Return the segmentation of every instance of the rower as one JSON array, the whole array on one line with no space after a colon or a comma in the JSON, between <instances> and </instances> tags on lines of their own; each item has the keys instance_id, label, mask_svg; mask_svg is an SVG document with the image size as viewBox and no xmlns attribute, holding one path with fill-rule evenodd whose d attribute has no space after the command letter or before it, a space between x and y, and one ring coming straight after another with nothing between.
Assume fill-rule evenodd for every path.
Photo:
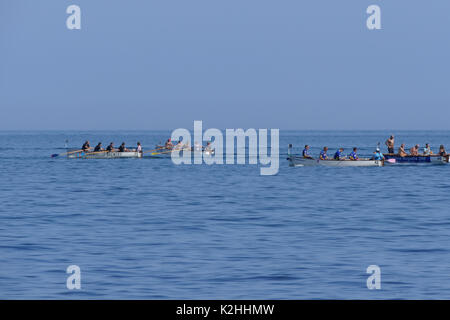
<instances>
[{"instance_id":1,"label":"rower","mask_svg":"<svg viewBox=\"0 0 450 320\"><path fill-rule=\"evenodd\" d=\"M137 142L137 145L136 152L141 153L142 153L142 147L140 142Z\"/></svg>"},{"instance_id":2,"label":"rower","mask_svg":"<svg viewBox=\"0 0 450 320\"><path fill-rule=\"evenodd\" d=\"M439 151L439 155L441 156L445 156L447 155L444 145L440 145Z\"/></svg>"},{"instance_id":3,"label":"rower","mask_svg":"<svg viewBox=\"0 0 450 320\"><path fill-rule=\"evenodd\" d=\"M320 160L327 160L328 158L327 153L328 149L329 148L325 146L322 151L321 151L319 156Z\"/></svg>"},{"instance_id":4,"label":"rower","mask_svg":"<svg viewBox=\"0 0 450 320\"><path fill-rule=\"evenodd\" d=\"M114 150L114 144L115 143L111 142L106 149L106 151L111 152L115 151Z\"/></svg>"},{"instance_id":5,"label":"rower","mask_svg":"<svg viewBox=\"0 0 450 320\"><path fill-rule=\"evenodd\" d=\"M386 141L385 143L388 148L388 152L389 154L393 154L395 153L394 148L395 140L394 135L391 135Z\"/></svg>"},{"instance_id":6,"label":"rower","mask_svg":"<svg viewBox=\"0 0 450 320\"><path fill-rule=\"evenodd\" d=\"M165 148L170 150L171 149L173 148L173 144L171 140L171 138L170 138L166 141L165 146Z\"/></svg>"},{"instance_id":7,"label":"rower","mask_svg":"<svg viewBox=\"0 0 450 320\"><path fill-rule=\"evenodd\" d=\"M419 154L419 145L416 145L410 149L410 155L413 156L418 156Z\"/></svg>"},{"instance_id":8,"label":"rower","mask_svg":"<svg viewBox=\"0 0 450 320\"><path fill-rule=\"evenodd\" d=\"M424 146L423 154L427 156L432 155L433 153L428 143L426 143L425 148Z\"/></svg>"},{"instance_id":9,"label":"rower","mask_svg":"<svg viewBox=\"0 0 450 320\"><path fill-rule=\"evenodd\" d=\"M211 143L212 142L207 142L207 144L204 150L204 151L208 152L212 152Z\"/></svg>"},{"instance_id":10,"label":"rower","mask_svg":"<svg viewBox=\"0 0 450 320\"><path fill-rule=\"evenodd\" d=\"M405 150L405 145L404 143L402 144L401 145L398 150L398 154L400 157L404 157L407 156L407 152Z\"/></svg>"},{"instance_id":11,"label":"rower","mask_svg":"<svg viewBox=\"0 0 450 320\"><path fill-rule=\"evenodd\" d=\"M343 160L345 159L345 155L344 157L343 154L344 148L339 148L334 155L334 160Z\"/></svg>"},{"instance_id":12,"label":"rower","mask_svg":"<svg viewBox=\"0 0 450 320\"><path fill-rule=\"evenodd\" d=\"M376 151L374 153L373 159L376 160L384 160L384 156L381 152L379 148L377 147Z\"/></svg>"},{"instance_id":13,"label":"rower","mask_svg":"<svg viewBox=\"0 0 450 320\"><path fill-rule=\"evenodd\" d=\"M84 151L89 151L90 147L90 145L89 141L85 141L85 142L82 147L81 149Z\"/></svg>"},{"instance_id":14,"label":"rower","mask_svg":"<svg viewBox=\"0 0 450 320\"><path fill-rule=\"evenodd\" d=\"M357 149L358 148L354 147L352 152L350 153L348 157L349 157L349 159L354 161L359 160L359 158L357 154Z\"/></svg>"},{"instance_id":15,"label":"rower","mask_svg":"<svg viewBox=\"0 0 450 320\"><path fill-rule=\"evenodd\" d=\"M102 144L100 141L94 149L94 152L99 152L105 150L102 148Z\"/></svg>"},{"instance_id":16,"label":"rower","mask_svg":"<svg viewBox=\"0 0 450 320\"><path fill-rule=\"evenodd\" d=\"M125 147L125 142L124 142L119 146L118 151L121 152L126 152L130 151Z\"/></svg>"},{"instance_id":17,"label":"rower","mask_svg":"<svg viewBox=\"0 0 450 320\"><path fill-rule=\"evenodd\" d=\"M194 147L194 151L202 151L202 146L196 141L195 140Z\"/></svg>"},{"instance_id":18,"label":"rower","mask_svg":"<svg viewBox=\"0 0 450 320\"><path fill-rule=\"evenodd\" d=\"M174 149L179 150L183 149L183 145L182 140L177 141L179 142L174 146Z\"/></svg>"},{"instance_id":19,"label":"rower","mask_svg":"<svg viewBox=\"0 0 450 320\"><path fill-rule=\"evenodd\" d=\"M309 153L309 149L310 147L309 145L305 145L305 147L302 153L304 159L305 158L312 159L312 157Z\"/></svg>"}]
</instances>

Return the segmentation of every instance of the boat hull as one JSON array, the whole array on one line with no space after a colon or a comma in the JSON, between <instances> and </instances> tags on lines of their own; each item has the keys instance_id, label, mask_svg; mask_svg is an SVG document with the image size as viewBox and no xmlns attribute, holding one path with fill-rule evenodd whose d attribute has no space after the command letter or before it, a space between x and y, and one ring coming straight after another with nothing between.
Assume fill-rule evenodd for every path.
<instances>
[{"instance_id":1,"label":"boat hull","mask_svg":"<svg viewBox=\"0 0 450 320\"><path fill-rule=\"evenodd\" d=\"M423 155L415 156L410 156L410 155L402 157L398 155L394 154L385 154L385 156L386 160L390 160L392 161L387 161L387 163L392 164L448 164L449 162L449 156L430 155L428 156Z\"/></svg>"},{"instance_id":2,"label":"boat hull","mask_svg":"<svg viewBox=\"0 0 450 320\"><path fill-rule=\"evenodd\" d=\"M304 158L300 156L296 156L291 155L288 158L290 165L295 167L298 166L319 166L342 167L380 167L384 165L384 161L380 160L376 160L362 159L356 161L348 160L349 159L343 160L332 160L334 159L326 160Z\"/></svg>"},{"instance_id":3,"label":"boat hull","mask_svg":"<svg viewBox=\"0 0 450 320\"><path fill-rule=\"evenodd\" d=\"M130 151L131 152L93 152L87 153L83 152L70 154L69 153L68 158L72 158L93 159L105 159L126 158L142 158L142 154L143 153Z\"/></svg>"}]
</instances>

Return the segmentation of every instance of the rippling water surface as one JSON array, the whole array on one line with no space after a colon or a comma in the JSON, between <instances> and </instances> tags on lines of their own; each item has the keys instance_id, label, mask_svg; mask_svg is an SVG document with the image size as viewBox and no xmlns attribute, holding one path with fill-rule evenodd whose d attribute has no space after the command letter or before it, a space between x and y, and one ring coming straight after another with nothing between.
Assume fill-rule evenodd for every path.
<instances>
[{"instance_id":1,"label":"rippling water surface","mask_svg":"<svg viewBox=\"0 0 450 320\"><path fill-rule=\"evenodd\" d=\"M450 199L450 166L393 166L381 168L291 168L285 159L287 143L293 143L298 153L305 143L312 144L315 155L324 144L333 150L342 145L347 151L354 145L360 147L362 153L370 154L379 141L383 142L390 132L280 132L280 170L277 176L260 176L258 167L253 165L192 165L176 166L168 159L69 160L63 157L51 159L50 154L64 152L64 142L67 138L71 147L79 147L84 140L135 144L139 140L147 150L166 138L171 132L135 132L0 132L0 175L0 298L141 299L352 299L450 298ZM435 147L442 143L450 149L450 132L397 132L397 142L411 144L429 142ZM81 267L82 291L71 291L66 288L66 267L73 264ZM366 268L373 264L381 266L382 290L368 290Z\"/></svg>"}]
</instances>

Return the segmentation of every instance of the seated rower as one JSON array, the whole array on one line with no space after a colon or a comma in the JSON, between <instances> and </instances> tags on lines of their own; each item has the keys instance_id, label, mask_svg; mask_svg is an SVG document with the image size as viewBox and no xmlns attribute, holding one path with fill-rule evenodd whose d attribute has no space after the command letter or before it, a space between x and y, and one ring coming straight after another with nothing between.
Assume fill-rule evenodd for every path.
<instances>
[{"instance_id":1,"label":"seated rower","mask_svg":"<svg viewBox=\"0 0 450 320\"><path fill-rule=\"evenodd\" d=\"M170 150L171 149L173 148L173 144L170 138L166 141L165 146L165 148Z\"/></svg>"},{"instance_id":2,"label":"seated rower","mask_svg":"<svg viewBox=\"0 0 450 320\"><path fill-rule=\"evenodd\" d=\"M200 144L196 141L194 144L194 151L202 151L202 145Z\"/></svg>"},{"instance_id":3,"label":"seated rower","mask_svg":"<svg viewBox=\"0 0 450 320\"><path fill-rule=\"evenodd\" d=\"M82 147L81 149L84 151L89 151L91 149L89 141L85 141L85 142Z\"/></svg>"},{"instance_id":4,"label":"seated rower","mask_svg":"<svg viewBox=\"0 0 450 320\"><path fill-rule=\"evenodd\" d=\"M350 153L348 157L349 157L349 159L354 161L359 160L359 158L357 154L357 149L358 148L354 147L352 152Z\"/></svg>"},{"instance_id":5,"label":"seated rower","mask_svg":"<svg viewBox=\"0 0 450 320\"><path fill-rule=\"evenodd\" d=\"M381 152L379 148L378 147L374 153L373 160L384 160L385 158L383 154Z\"/></svg>"},{"instance_id":6,"label":"seated rower","mask_svg":"<svg viewBox=\"0 0 450 320\"><path fill-rule=\"evenodd\" d=\"M401 145L398 150L398 154L400 157L404 157L407 156L407 152L405 150L405 145L404 143L402 144Z\"/></svg>"},{"instance_id":7,"label":"seated rower","mask_svg":"<svg viewBox=\"0 0 450 320\"><path fill-rule=\"evenodd\" d=\"M110 152L114 152L115 151L114 144L115 143L111 142L106 149L106 151Z\"/></svg>"},{"instance_id":8,"label":"seated rower","mask_svg":"<svg viewBox=\"0 0 450 320\"><path fill-rule=\"evenodd\" d=\"M140 142L137 142L137 145L136 152L141 153L142 153L142 147Z\"/></svg>"},{"instance_id":9,"label":"seated rower","mask_svg":"<svg viewBox=\"0 0 450 320\"><path fill-rule=\"evenodd\" d=\"M441 156L445 156L447 155L446 151L444 147L444 145L440 145L439 151L439 155Z\"/></svg>"},{"instance_id":10,"label":"seated rower","mask_svg":"<svg viewBox=\"0 0 450 320\"><path fill-rule=\"evenodd\" d=\"M410 149L410 155L413 156L418 156L419 154L419 145L416 145Z\"/></svg>"},{"instance_id":11,"label":"seated rower","mask_svg":"<svg viewBox=\"0 0 450 320\"><path fill-rule=\"evenodd\" d=\"M346 158L343 154L344 148L339 148L334 155L334 160L344 160Z\"/></svg>"},{"instance_id":12,"label":"seated rower","mask_svg":"<svg viewBox=\"0 0 450 320\"><path fill-rule=\"evenodd\" d=\"M430 155L434 154L433 153L428 143L427 142L424 148L423 153L423 154L427 156Z\"/></svg>"},{"instance_id":13,"label":"seated rower","mask_svg":"<svg viewBox=\"0 0 450 320\"><path fill-rule=\"evenodd\" d=\"M310 145L309 147L309 145L305 145L305 148L304 148L302 153L303 157L303 158L307 158L312 159L312 157L309 152Z\"/></svg>"},{"instance_id":14,"label":"seated rower","mask_svg":"<svg viewBox=\"0 0 450 320\"><path fill-rule=\"evenodd\" d=\"M321 151L319 156L320 160L328 160L327 151L328 151L328 147L325 146L322 151Z\"/></svg>"},{"instance_id":15,"label":"seated rower","mask_svg":"<svg viewBox=\"0 0 450 320\"><path fill-rule=\"evenodd\" d=\"M100 141L94 149L94 152L97 152L104 151L103 147L102 149L102 144Z\"/></svg>"},{"instance_id":16,"label":"seated rower","mask_svg":"<svg viewBox=\"0 0 450 320\"><path fill-rule=\"evenodd\" d=\"M118 151L121 152L126 152L130 151L125 147L125 142L124 142L119 146Z\"/></svg>"},{"instance_id":17,"label":"seated rower","mask_svg":"<svg viewBox=\"0 0 450 320\"><path fill-rule=\"evenodd\" d=\"M178 142L174 147L175 150L181 150L183 149L183 145L182 140L179 140Z\"/></svg>"},{"instance_id":18,"label":"seated rower","mask_svg":"<svg viewBox=\"0 0 450 320\"><path fill-rule=\"evenodd\" d=\"M205 152L211 152L213 151L211 146L211 142L207 142L207 144L205 148L204 149Z\"/></svg>"}]
</instances>

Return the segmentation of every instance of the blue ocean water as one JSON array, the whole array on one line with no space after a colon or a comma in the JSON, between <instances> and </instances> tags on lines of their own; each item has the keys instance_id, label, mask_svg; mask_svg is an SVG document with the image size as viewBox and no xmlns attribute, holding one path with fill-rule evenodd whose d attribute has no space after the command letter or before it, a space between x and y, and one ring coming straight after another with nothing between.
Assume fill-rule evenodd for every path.
<instances>
[{"instance_id":1,"label":"blue ocean water","mask_svg":"<svg viewBox=\"0 0 450 320\"><path fill-rule=\"evenodd\" d=\"M450 202L448 194L450 166L407 165L372 168L289 167L286 158L287 144L292 143L298 153L306 142L316 155L324 144L331 148L359 146L362 153L370 154L378 142L383 142L391 132L281 131L280 170L277 176L261 176L256 165L174 165L170 159L131 159L93 160L50 158L50 154L64 152L64 140L69 140L70 147L79 147L84 140L135 144L139 140L147 150L170 135L169 131L93 132L0 132L0 175L0 299L38 298L49 299L389 299L450 299ZM430 143L434 148L443 143L450 149L450 131L396 132L397 144L404 142L408 145ZM81 267L81 290L68 290L66 269L70 264ZM368 290L366 267L377 264L381 269L381 290Z\"/></svg>"}]
</instances>

